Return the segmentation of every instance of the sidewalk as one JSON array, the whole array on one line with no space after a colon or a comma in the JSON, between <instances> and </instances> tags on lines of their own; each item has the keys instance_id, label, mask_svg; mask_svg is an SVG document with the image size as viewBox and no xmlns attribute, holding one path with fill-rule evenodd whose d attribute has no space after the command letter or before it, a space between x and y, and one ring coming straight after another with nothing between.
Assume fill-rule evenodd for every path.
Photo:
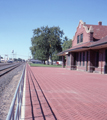
<instances>
[{"instance_id":1,"label":"sidewalk","mask_svg":"<svg viewBox=\"0 0 107 120\"><path fill-rule=\"evenodd\" d=\"M57 68L37 67L30 67L31 71L32 70L33 74L30 74L29 69L27 69L26 84L25 108L25 120L33 120L31 119L38 120L45 120L43 119L50 120L55 120L56 118L59 120L107 120L107 75L96 74L86 73L87 72L72 71L61 68Z\"/></svg>"}]
</instances>

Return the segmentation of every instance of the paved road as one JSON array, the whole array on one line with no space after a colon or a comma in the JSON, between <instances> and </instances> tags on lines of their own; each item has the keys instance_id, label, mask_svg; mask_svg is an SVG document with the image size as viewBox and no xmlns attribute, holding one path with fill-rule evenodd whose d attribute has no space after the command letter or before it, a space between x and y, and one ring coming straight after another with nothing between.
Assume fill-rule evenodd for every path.
<instances>
[{"instance_id":1,"label":"paved road","mask_svg":"<svg viewBox=\"0 0 107 120\"><path fill-rule=\"evenodd\" d=\"M103 75L99 74L82 72L76 71L72 71L61 68L57 68L37 67L30 67L30 68L32 72L29 72L29 69L27 69L28 73L26 84L26 98L25 117L26 119L45 120L43 119L50 120L56 120L54 119L63 120L107 120L107 75Z\"/></svg>"}]
</instances>

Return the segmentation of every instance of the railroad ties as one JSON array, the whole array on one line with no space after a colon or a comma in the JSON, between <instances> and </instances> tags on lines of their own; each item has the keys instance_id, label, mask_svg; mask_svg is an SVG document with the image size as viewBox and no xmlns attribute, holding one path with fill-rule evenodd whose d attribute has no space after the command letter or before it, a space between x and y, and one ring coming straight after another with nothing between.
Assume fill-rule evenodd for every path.
<instances>
[{"instance_id":1,"label":"railroad ties","mask_svg":"<svg viewBox=\"0 0 107 120\"><path fill-rule=\"evenodd\" d=\"M57 120L57 119L52 109L45 96L40 86L33 73L28 65L27 64L27 68L26 83L26 94L25 98L26 96L25 100L26 98L25 109L25 119L40 120Z\"/></svg>"},{"instance_id":2,"label":"railroad ties","mask_svg":"<svg viewBox=\"0 0 107 120\"><path fill-rule=\"evenodd\" d=\"M5 66L5 64L0 67L0 77L4 75L14 69L20 65L20 63L15 63L17 64L11 64L13 65L10 64L6 64Z\"/></svg>"}]
</instances>

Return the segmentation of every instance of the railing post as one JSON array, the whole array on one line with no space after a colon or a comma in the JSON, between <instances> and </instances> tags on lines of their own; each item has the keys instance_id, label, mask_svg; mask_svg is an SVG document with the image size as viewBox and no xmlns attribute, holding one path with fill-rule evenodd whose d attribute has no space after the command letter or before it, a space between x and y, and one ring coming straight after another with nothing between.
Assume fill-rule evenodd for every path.
<instances>
[{"instance_id":1,"label":"railing post","mask_svg":"<svg viewBox=\"0 0 107 120\"><path fill-rule=\"evenodd\" d=\"M20 86L20 93L19 91L20 95L19 102L20 100L19 107L19 117L20 119L21 111L21 107L22 95L22 86L23 76L22 79Z\"/></svg>"},{"instance_id":2,"label":"railing post","mask_svg":"<svg viewBox=\"0 0 107 120\"><path fill-rule=\"evenodd\" d=\"M13 106L12 115L12 120L14 120L14 108Z\"/></svg>"},{"instance_id":3,"label":"railing post","mask_svg":"<svg viewBox=\"0 0 107 120\"><path fill-rule=\"evenodd\" d=\"M19 102L20 96L19 97L20 93L19 90L20 92L20 87L19 85L18 94L17 102L18 106L18 114L17 112L18 116L18 118L17 116L18 120L19 120L19 104L20 100Z\"/></svg>"}]
</instances>

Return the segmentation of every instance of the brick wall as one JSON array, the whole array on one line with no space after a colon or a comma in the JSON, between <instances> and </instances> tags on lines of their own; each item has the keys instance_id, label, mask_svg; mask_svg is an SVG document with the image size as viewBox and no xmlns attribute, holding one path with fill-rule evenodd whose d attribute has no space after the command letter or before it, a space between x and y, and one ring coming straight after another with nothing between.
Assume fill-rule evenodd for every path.
<instances>
[{"instance_id":1,"label":"brick wall","mask_svg":"<svg viewBox=\"0 0 107 120\"><path fill-rule=\"evenodd\" d=\"M105 62L105 49L100 49L99 52L99 63L98 67L95 68L95 72L97 73L101 73L104 74L104 70Z\"/></svg>"},{"instance_id":2,"label":"brick wall","mask_svg":"<svg viewBox=\"0 0 107 120\"><path fill-rule=\"evenodd\" d=\"M75 57L76 53L70 53L71 65L66 65L66 68L72 70L86 71L89 72L101 73L104 74L105 59L105 49L100 49L99 52L99 62L98 67L94 66L96 65L96 54L97 50L91 50L85 51L85 52L84 66L83 63L83 53L84 51L82 52L78 52L78 56L75 58L79 58L77 59L76 60L76 65L74 65L74 55ZM81 53L81 66L80 63L80 54ZM88 58L87 55L87 51L88 53ZM67 57L66 58L67 60Z\"/></svg>"},{"instance_id":3,"label":"brick wall","mask_svg":"<svg viewBox=\"0 0 107 120\"><path fill-rule=\"evenodd\" d=\"M80 21L79 24L77 28L77 30L75 34L74 39L72 43L72 47L78 45L77 42L77 36L82 34L83 32L83 42L79 43L79 44L87 42L89 42L91 37L91 41L93 38L92 39L92 34L86 32L85 28L83 27L83 23L82 25ZM81 27L80 28L80 26L81 26Z\"/></svg>"}]
</instances>

